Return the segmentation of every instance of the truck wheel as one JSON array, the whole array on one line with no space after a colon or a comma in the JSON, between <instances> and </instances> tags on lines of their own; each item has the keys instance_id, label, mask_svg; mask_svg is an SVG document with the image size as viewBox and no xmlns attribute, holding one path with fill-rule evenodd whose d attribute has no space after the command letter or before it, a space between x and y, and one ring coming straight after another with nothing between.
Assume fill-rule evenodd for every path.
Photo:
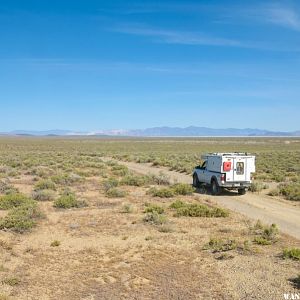
<instances>
[{"instance_id":1,"label":"truck wheel","mask_svg":"<svg viewBox=\"0 0 300 300\"><path fill-rule=\"evenodd\" d=\"M217 181L213 179L211 183L211 191L212 195L219 195L221 192L221 190L217 182L215 182Z\"/></svg>"},{"instance_id":2,"label":"truck wheel","mask_svg":"<svg viewBox=\"0 0 300 300\"><path fill-rule=\"evenodd\" d=\"M200 183L198 177L196 173L194 173L193 176L193 185L195 188L199 188L200 187Z\"/></svg>"},{"instance_id":3,"label":"truck wheel","mask_svg":"<svg viewBox=\"0 0 300 300\"><path fill-rule=\"evenodd\" d=\"M241 195L245 195L246 193L246 189L242 188L244 189L238 189L238 194Z\"/></svg>"}]
</instances>

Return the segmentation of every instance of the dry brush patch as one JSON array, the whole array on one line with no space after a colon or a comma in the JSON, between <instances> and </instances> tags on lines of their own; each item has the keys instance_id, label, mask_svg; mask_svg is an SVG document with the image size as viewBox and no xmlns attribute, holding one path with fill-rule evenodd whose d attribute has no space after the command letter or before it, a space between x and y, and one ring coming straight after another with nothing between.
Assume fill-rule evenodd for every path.
<instances>
[{"instance_id":1,"label":"dry brush patch","mask_svg":"<svg viewBox=\"0 0 300 300\"><path fill-rule=\"evenodd\" d=\"M207 200L205 196L195 195L191 186L182 184L170 185L169 179L164 174L141 176L114 162L106 162L100 157L112 155L124 159L164 165L186 173L198 158L198 153L215 148L222 150L241 147L241 141L226 141L210 140L206 141L188 140L147 141L80 139L22 139L0 140L0 207L2 204L0 239L0 257L4 264L0 268L0 280L4 296L19 299L104 299L120 298L127 299L138 298L191 299L200 298L241 299L247 294L261 300L271 296L275 299L283 291L295 288L289 278L297 278L299 267L298 252L299 242L281 234L279 229L262 224L248 223L240 216L222 209ZM277 151L296 151L299 142L283 145L281 141L274 141L271 148ZM266 155L271 146L263 140L258 140L255 148L259 147L260 159ZM296 168L285 170L279 161L276 166L291 178L298 172ZM245 150L253 149L253 144L246 144ZM282 156L267 157L269 162ZM273 176L274 170L270 169L269 177ZM268 242L263 245L258 238ZM169 193L171 197L160 197ZM119 191L124 192L120 197Z\"/></svg>"}]
</instances>

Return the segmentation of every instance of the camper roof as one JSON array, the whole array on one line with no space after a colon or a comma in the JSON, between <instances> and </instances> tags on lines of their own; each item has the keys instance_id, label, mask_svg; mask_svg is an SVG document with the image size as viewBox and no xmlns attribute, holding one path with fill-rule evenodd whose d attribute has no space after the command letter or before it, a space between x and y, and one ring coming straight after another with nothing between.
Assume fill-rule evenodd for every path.
<instances>
[{"instance_id":1,"label":"camper roof","mask_svg":"<svg viewBox=\"0 0 300 300\"><path fill-rule=\"evenodd\" d=\"M250 154L246 152L231 152L229 153L208 153L204 155L201 156L202 159L204 159L208 157L223 156L250 156Z\"/></svg>"}]
</instances>

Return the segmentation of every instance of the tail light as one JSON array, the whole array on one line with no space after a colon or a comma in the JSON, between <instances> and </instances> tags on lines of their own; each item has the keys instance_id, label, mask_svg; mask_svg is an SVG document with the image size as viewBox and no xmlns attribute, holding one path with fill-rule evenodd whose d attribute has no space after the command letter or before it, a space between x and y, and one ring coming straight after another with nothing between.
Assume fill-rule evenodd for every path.
<instances>
[{"instance_id":1,"label":"tail light","mask_svg":"<svg viewBox=\"0 0 300 300\"><path fill-rule=\"evenodd\" d=\"M221 174L221 181L224 182L225 182L226 174Z\"/></svg>"}]
</instances>

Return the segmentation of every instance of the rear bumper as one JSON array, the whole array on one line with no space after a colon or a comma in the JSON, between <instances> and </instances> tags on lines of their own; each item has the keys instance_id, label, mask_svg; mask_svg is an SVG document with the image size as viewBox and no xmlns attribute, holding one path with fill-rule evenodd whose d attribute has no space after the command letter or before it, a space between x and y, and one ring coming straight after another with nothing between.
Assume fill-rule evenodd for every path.
<instances>
[{"instance_id":1,"label":"rear bumper","mask_svg":"<svg viewBox=\"0 0 300 300\"><path fill-rule=\"evenodd\" d=\"M251 183L249 182L225 182L225 183L220 185L221 187L235 189L246 188L250 187Z\"/></svg>"}]
</instances>

